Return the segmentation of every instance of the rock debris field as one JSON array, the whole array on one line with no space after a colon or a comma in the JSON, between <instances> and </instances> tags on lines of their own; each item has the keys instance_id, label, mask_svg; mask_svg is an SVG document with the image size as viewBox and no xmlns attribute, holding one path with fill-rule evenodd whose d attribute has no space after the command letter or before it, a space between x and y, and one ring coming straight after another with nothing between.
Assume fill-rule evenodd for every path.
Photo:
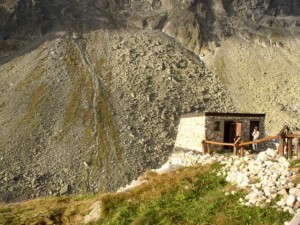
<instances>
[{"instance_id":1,"label":"rock debris field","mask_svg":"<svg viewBox=\"0 0 300 225\"><path fill-rule=\"evenodd\" d=\"M158 173L163 173L183 167L192 166L197 164L204 165L215 163L219 163L223 166L221 170L217 175L220 176L225 176L227 181L237 186L236 187L248 190L248 194L243 198L240 199L240 203L247 206L255 206L264 207L269 203L276 201L273 207L286 211L294 215L300 210L300 184L296 184L292 181L295 177L298 169L291 168L288 160L284 157L277 155L274 149L269 148L265 151L263 151L256 155L247 154L244 158L225 154L203 155L198 154L192 151L186 152L176 152L171 155L169 159L160 169L153 170ZM119 189L118 192L126 191L146 181L138 179L125 187ZM225 195L232 195L236 194L236 190L231 192L226 192ZM284 223L289 225L289 222ZM279 202L275 200L280 199Z\"/></svg>"}]
</instances>

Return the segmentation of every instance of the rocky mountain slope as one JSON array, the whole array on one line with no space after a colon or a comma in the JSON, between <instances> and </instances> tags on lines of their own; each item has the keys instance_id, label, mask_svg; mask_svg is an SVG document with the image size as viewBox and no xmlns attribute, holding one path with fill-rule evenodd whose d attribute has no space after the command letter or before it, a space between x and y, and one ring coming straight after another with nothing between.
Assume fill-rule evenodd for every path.
<instances>
[{"instance_id":1,"label":"rocky mountain slope","mask_svg":"<svg viewBox=\"0 0 300 225\"><path fill-rule=\"evenodd\" d=\"M296 81L299 70L299 3L295 1L191 1L161 0L145 1L80 1L64 0L33 1L1 0L0 5L0 57L0 125L0 201L15 201L45 195L113 190L129 182L147 168L151 168L163 163L172 151L180 115L187 112L204 111L231 112L267 112L267 131L278 132L284 122L299 127L297 117L299 113L299 88Z\"/></svg>"}]
</instances>

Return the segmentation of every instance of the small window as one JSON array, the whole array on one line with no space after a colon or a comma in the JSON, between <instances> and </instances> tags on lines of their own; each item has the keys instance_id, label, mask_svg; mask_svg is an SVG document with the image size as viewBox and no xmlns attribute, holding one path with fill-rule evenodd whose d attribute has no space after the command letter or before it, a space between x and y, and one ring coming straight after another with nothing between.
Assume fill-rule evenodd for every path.
<instances>
[{"instance_id":1,"label":"small window","mask_svg":"<svg viewBox=\"0 0 300 225\"><path fill-rule=\"evenodd\" d=\"M214 125L214 131L220 131L220 124L221 122L220 121L216 121Z\"/></svg>"}]
</instances>

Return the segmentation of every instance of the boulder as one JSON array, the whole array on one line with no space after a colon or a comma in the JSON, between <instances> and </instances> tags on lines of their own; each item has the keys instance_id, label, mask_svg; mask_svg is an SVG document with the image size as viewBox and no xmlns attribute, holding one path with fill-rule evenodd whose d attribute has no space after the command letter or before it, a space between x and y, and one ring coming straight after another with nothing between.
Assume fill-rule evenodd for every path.
<instances>
[{"instance_id":1,"label":"boulder","mask_svg":"<svg viewBox=\"0 0 300 225\"><path fill-rule=\"evenodd\" d=\"M293 207L295 202L296 202L296 197L293 195L289 195L286 201L286 205L289 207Z\"/></svg>"},{"instance_id":2,"label":"boulder","mask_svg":"<svg viewBox=\"0 0 300 225\"><path fill-rule=\"evenodd\" d=\"M265 152L267 156L274 158L276 155L277 154L275 150L270 148L268 148Z\"/></svg>"},{"instance_id":3,"label":"boulder","mask_svg":"<svg viewBox=\"0 0 300 225\"><path fill-rule=\"evenodd\" d=\"M68 194L69 190L70 190L70 186L68 185L66 185L62 187L60 191L60 195L63 195Z\"/></svg>"},{"instance_id":4,"label":"boulder","mask_svg":"<svg viewBox=\"0 0 300 225\"><path fill-rule=\"evenodd\" d=\"M263 162L267 160L267 156L266 152L261 152L257 155L257 159Z\"/></svg>"},{"instance_id":5,"label":"boulder","mask_svg":"<svg viewBox=\"0 0 300 225\"><path fill-rule=\"evenodd\" d=\"M91 212L87 215L84 217L84 224L88 224L94 221L95 221L99 220L101 216L101 212L100 201L96 201L98 202L93 203L90 208L91 210Z\"/></svg>"}]
</instances>

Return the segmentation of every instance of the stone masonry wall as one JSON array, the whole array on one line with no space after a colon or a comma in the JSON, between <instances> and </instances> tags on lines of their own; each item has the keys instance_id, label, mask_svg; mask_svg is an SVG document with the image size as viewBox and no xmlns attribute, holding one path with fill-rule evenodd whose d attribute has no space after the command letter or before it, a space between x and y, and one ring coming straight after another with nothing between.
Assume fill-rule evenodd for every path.
<instances>
[{"instance_id":1,"label":"stone masonry wall","mask_svg":"<svg viewBox=\"0 0 300 225\"><path fill-rule=\"evenodd\" d=\"M246 117L218 116L206 116L205 119L205 123L206 139L221 142L225 141L224 140L224 127L225 121L232 121L238 123L242 123L242 134L241 132L242 141L249 141L249 135L251 131L250 130L250 121L259 121L259 126L260 138L264 136L265 131L264 130L264 118L262 117ZM219 130L215 131L214 129L215 125L215 122L220 122ZM223 147L221 146L214 146L214 149L220 149Z\"/></svg>"},{"instance_id":2,"label":"stone masonry wall","mask_svg":"<svg viewBox=\"0 0 300 225\"><path fill-rule=\"evenodd\" d=\"M253 131L250 131L250 121L259 121L260 138L264 136L264 117L260 117L226 116L204 116L196 115L194 116L184 117L180 119L177 136L175 144L175 148L180 148L194 150L202 152L202 146L201 142L205 139L220 142L224 142L224 125L226 121L232 121L238 123L242 123L242 131L241 135L242 137L242 141L249 141L250 134ZM213 146L213 149L222 149L222 146ZM219 122L219 126L218 129L215 129L216 122ZM259 149L265 145L263 144L259 144ZM251 146L247 147L251 149Z\"/></svg>"}]
</instances>

